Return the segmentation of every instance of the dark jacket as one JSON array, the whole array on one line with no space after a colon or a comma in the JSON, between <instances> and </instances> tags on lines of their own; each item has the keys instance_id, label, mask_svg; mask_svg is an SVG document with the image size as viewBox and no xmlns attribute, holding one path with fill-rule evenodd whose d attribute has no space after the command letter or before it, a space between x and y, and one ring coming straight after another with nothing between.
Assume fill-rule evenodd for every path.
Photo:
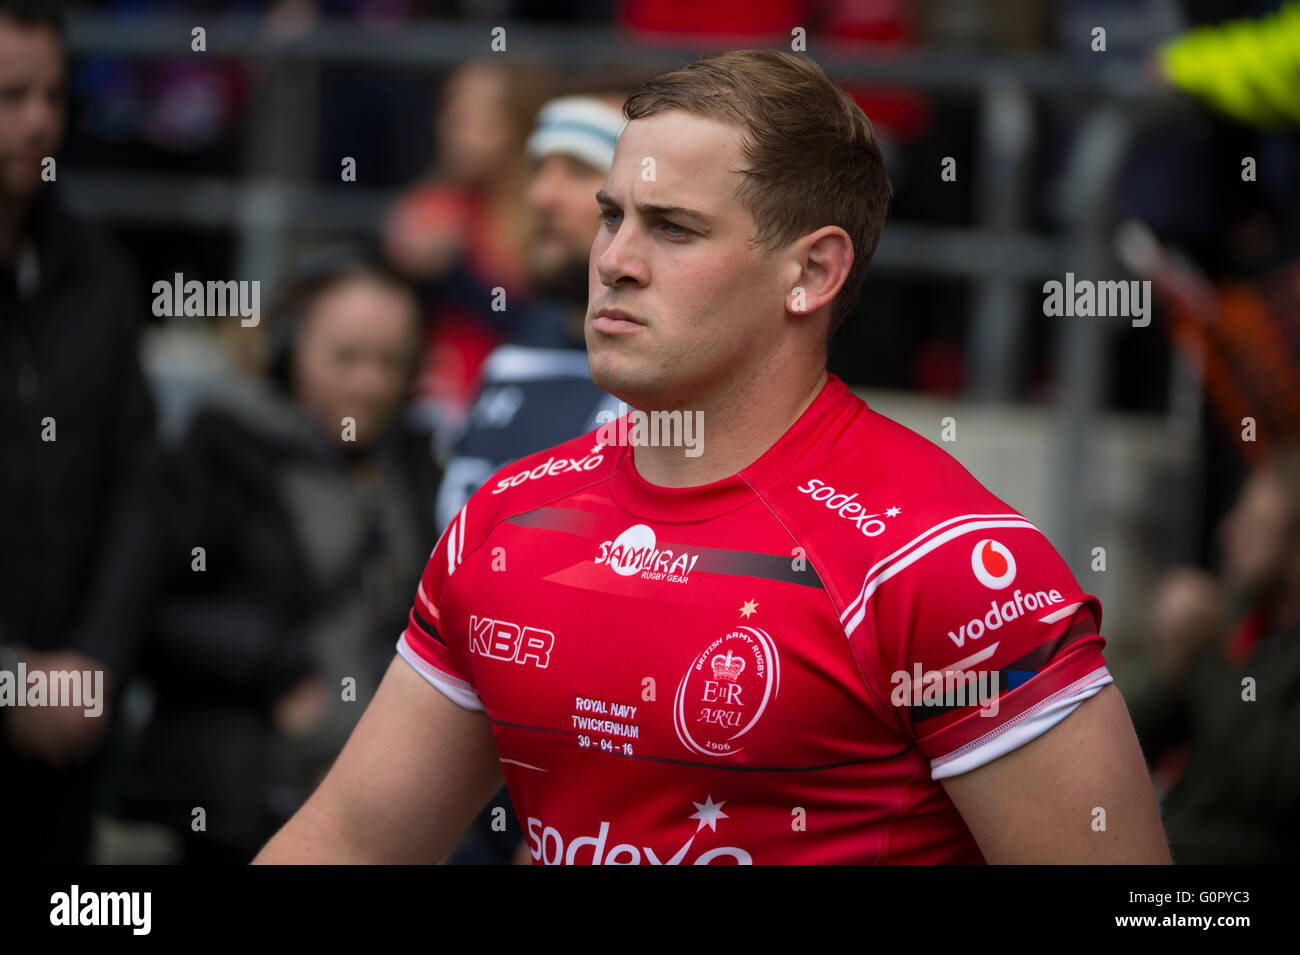
<instances>
[{"instance_id":1,"label":"dark jacket","mask_svg":"<svg viewBox=\"0 0 1300 955\"><path fill-rule=\"evenodd\" d=\"M116 669L126 670L145 593L137 583L147 564L132 558L149 552L150 470L155 435L152 403L138 361L139 332L145 315L135 275L122 254L101 235L61 214L48 193L33 208L31 231L39 265L38 285L29 297L19 298L10 282L0 281L0 518L0 639L38 649L75 647ZM42 441L43 420L53 419L56 441Z\"/></svg>"},{"instance_id":2,"label":"dark jacket","mask_svg":"<svg viewBox=\"0 0 1300 955\"><path fill-rule=\"evenodd\" d=\"M33 206L27 231L36 264L36 284L21 290L18 260L0 261L0 642L39 650L73 648L107 665L119 688L128 673L145 601L151 550L150 478L155 418L137 355L143 300L128 262L102 235L62 214L48 191ZM37 835L47 849L43 857L79 858L90 833L92 763L61 774L20 758L0 742L0 818L24 820L14 830ZM48 426L56 440L42 440Z\"/></svg>"},{"instance_id":3,"label":"dark jacket","mask_svg":"<svg viewBox=\"0 0 1300 955\"><path fill-rule=\"evenodd\" d=\"M167 824L189 835L193 807L205 807L208 841L251 855L301 803L345 741L391 659L436 535L432 510L438 475L428 436L396 423L370 450L344 451L277 393L248 382L207 402L195 417L183 444L164 461L160 509L164 516L161 589L140 659L140 671L154 690L154 711L122 790L122 814ZM323 723L307 737L289 741L277 740L271 721L271 705L311 672L323 678L333 697ZM351 476L355 467L373 467L381 489L368 496ZM357 682L356 702L343 702L339 685L348 676ZM203 547L204 570L195 570L195 547Z\"/></svg>"},{"instance_id":4,"label":"dark jacket","mask_svg":"<svg viewBox=\"0 0 1300 955\"><path fill-rule=\"evenodd\" d=\"M1292 864L1300 850L1300 701L1300 628L1264 633L1245 664L1233 665L1218 644L1201 652L1190 663L1184 680L1175 688L1156 684L1131 699L1130 712L1149 765L1176 746L1186 745L1186 764L1161 806L1174 861L1178 864ZM1255 680L1255 700L1243 700L1243 680L1248 676Z\"/></svg>"}]
</instances>

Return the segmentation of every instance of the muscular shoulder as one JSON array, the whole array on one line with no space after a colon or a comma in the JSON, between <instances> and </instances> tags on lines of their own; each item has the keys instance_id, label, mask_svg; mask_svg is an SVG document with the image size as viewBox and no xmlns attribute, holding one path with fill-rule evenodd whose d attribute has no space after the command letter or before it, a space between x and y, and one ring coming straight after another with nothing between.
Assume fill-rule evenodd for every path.
<instances>
[{"instance_id":1,"label":"muscular shoulder","mask_svg":"<svg viewBox=\"0 0 1300 955\"><path fill-rule=\"evenodd\" d=\"M949 542L976 532L1011 526L1033 528L1027 520L977 481L966 469L941 447L863 404L845 428L760 493L814 563L841 610L854 603L869 576L897 575Z\"/></svg>"},{"instance_id":2,"label":"muscular shoulder","mask_svg":"<svg viewBox=\"0 0 1300 955\"><path fill-rule=\"evenodd\" d=\"M1035 525L993 494L939 446L864 407L839 433L767 490L770 508L786 523L827 587L841 626L883 721L914 739L931 759L935 778L970 770L1042 732L1110 679L1102 654L1100 601L1083 590L1063 559ZM985 681L972 694L931 691L954 674L962 681Z\"/></svg>"}]
</instances>

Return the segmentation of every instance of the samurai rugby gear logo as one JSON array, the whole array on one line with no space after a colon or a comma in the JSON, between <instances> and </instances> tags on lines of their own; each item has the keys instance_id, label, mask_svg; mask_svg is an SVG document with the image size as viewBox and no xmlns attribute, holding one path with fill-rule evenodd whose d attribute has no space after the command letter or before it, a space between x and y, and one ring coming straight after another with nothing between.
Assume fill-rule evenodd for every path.
<instances>
[{"instance_id":1,"label":"samurai rugby gear logo","mask_svg":"<svg viewBox=\"0 0 1300 955\"><path fill-rule=\"evenodd\" d=\"M638 575L644 579L664 580L685 584L700 555L658 548L654 530L645 524L637 524L626 529L614 539L602 542L594 563L605 564L622 577Z\"/></svg>"}]
</instances>

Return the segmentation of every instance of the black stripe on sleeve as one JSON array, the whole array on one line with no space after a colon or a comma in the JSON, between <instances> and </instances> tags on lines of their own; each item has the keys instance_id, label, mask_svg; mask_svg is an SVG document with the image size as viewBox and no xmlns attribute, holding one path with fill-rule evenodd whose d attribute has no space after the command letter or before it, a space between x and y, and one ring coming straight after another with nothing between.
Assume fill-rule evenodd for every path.
<instances>
[{"instance_id":1,"label":"black stripe on sleeve","mask_svg":"<svg viewBox=\"0 0 1300 955\"><path fill-rule=\"evenodd\" d=\"M435 626L421 615L418 609L413 607L411 614L411 621L426 635L436 640L446 646L446 642L441 636Z\"/></svg>"}]
</instances>

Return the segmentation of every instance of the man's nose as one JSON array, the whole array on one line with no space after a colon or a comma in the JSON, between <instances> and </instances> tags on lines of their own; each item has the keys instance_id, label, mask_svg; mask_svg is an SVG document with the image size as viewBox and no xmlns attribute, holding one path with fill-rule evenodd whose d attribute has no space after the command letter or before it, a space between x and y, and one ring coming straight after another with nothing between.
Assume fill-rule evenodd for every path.
<instances>
[{"instance_id":1,"label":"man's nose","mask_svg":"<svg viewBox=\"0 0 1300 955\"><path fill-rule=\"evenodd\" d=\"M602 284L612 288L628 277L640 285L645 283L645 265L639 250L639 239L635 231L627 225L625 221L611 236L604 248L600 250L595 259L596 268Z\"/></svg>"}]
</instances>

